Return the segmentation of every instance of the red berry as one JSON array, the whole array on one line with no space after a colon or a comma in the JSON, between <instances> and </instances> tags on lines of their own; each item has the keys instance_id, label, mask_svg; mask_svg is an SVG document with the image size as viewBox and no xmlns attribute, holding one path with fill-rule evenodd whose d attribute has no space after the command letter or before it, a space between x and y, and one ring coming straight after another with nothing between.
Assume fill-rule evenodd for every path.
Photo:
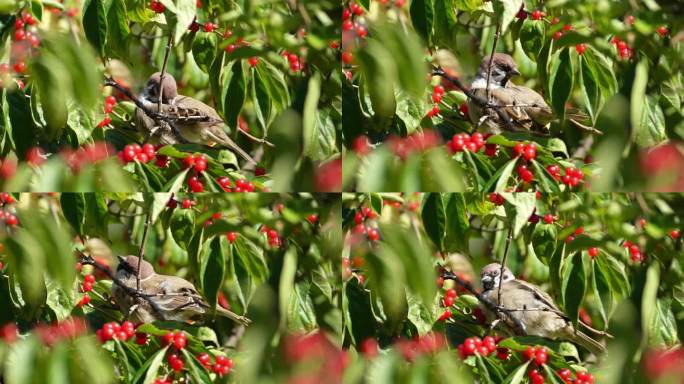
<instances>
[{"instance_id":1,"label":"red berry","mask_svg":"<svg viewBox=\"0 0 684 384\"><path fill-rule=\"evenodd\" d=\"M543 218L545 224L552 224L554 220L554 216L551 214L545 214Z\"/></svg>"},{"instance_id":2,"label":"red berry","mask_svg":"<svg viewBox=\"0 0 684 384\"><path fill-rule=\"evenodd\" d=\"M307 221L312 224L316 224L314 223L318 222L318 216L316 214L312 214L307 217Z\"/></svg>"},{"instance_id":3,"label":"red berry","mask_svg":"<svg viewBox=\"0 0 684 384\"><path fill-rule=\"evenodd\" d=\"M179 358L171 361L170 362L171 369L175 371L176 372L180 372L184 367L184 362Z\"/></svg>"},{"instance_id":4,"label":"red berry","mask_svg":"<svg viewBox=\"0 0 684 384\"><path fill-rule=\"evenodd\" d=\"M534 20L540 20L542 17L542 12L539 10L534 10L531 15L531 18Z\"/></svg>"},{"instance_id":5,"label":"red berry","mask_svg":"<svg viewBox=\"0 0 684 384\"><path fill-rule=\"evenodd\" d=\"M180 331L173 334L173 343L175 348L179 350L183 349L186 345L187 341L187 337L183 331Z\"/></svg>"},{"instance_id":6,"label":"red berry","mask_svg":"<svg viewBox=\"0 0 684 384\"><path fill-rule=\"evenodd\" d=\"M562 27L563 31L568 31L572 29L572 26L568 24L566 24Z\"/></svg>"},{"instance_id":7,"label":"red berry","mask_svg":"<svg viewBox=\"0 0 684 384\"><path fill-rule=\"evenodd\" d=\"M17 61L13 66L14 71L18 73L24 73L26 70L26 65L24 61Z\"/></svg>"},{"instance_id":8,"label":"red berry","mask_svg":"<svg viewBox=\"0 0 684 384\"><path fill-rule=\"evenodd\" d=\"M236 241L237 237L237 233L235 232L227 232L226 235L227 240L231 243L233 243Z\"/></svg>"},{"instance_id":9,"label":"red berry","mask_svg":"<svg viewBox=\"0 0 684 384\"><path fill-rule=\"evenodd\" d=\"M467 117L469 112L468 105L467 103L461 103L459 107L459 111L465 116Z\"/></svg>"},{"instance_id":10,"label":"red berry","mask_svg":"<svg viewBox=\"0 0 684 384\"><path fill-rule=\"evenodd\" d=\"M372 228L368 230L367 235L369 240L372 241L376 241L380 239L380 235L379 231L375 228Z\"/></svg>"},{"instance_id":11,"label":"red berry","mask_svg":"<svg viewBox=\"0 0 684 384\"><path fill-rule=\"evenodd\" d=\"M535 348L528 345L523 353L523 357L524 356L526 360L531 360L534 358L535 354Z\"/></svg>"},{"instance_id":12,"label":"red berry","mask_svg":"<svg viewBox=\"0 0 684 384\"><path fill-rule=\"evenodd\" d=\"M445 294L446 297L450 297L455 298L457 295L457 293L455 289L448 289ZM442 281L443 283L443 280Z\"/></svg>"},{"instance_id":13,"label":"red berry","mask_svg":"<svg viewBox=\"0 0 684 384\"><path fill-rule=\"evenodd\" d=\"M552 36L552 39L555 40L559 40L562 35L562 32L560 31L555 32Z\"/></svg>"},{"instance_id":14,"label":"red berry","mask_svg":"<svg viewBox=\"0 0 684 384\"><path fill-rule=\"evenodd\" d=\"M448 319L452 316L452 312L450 310L446 310L439 316L438 320L440 321L444 321Z\"/></svg>"},{"instance_id":15,"label":"red berry","mask_svg":"<svg viewBox=\"0 0 684 384\"><path fill-rule=\"evenodd\" d=\"M93 287L93 283L88 282L84 282L82 285L82 291L84 292L88 292L92 291Z\"/></svg>"},{"instance_id":16,"label":"red berry","mask_svg":"<svg viewBox=\"0 0 684 384\"><path fill-rule=\"evenodd\" d=\"M197 358L203 366L207 367L211 365L211 358L209 354L205 353L200 353L197 357Z\"/></svg>"},{"instance_id":17,"label":"red berry","mask_svg":"<svg viewBox=\"0 0 684 384\"><path fill-rule=\"evenodd\" d=\"M95 279L94 275L90 274L85 276L84 277L84 282L87 282L92 284L94 283L96 279Z\"/></svg>"},{"instance_id":18,"label":"red berry","mask_svg":"<svg viewBox=\"0 0 684 384\"><path fill-rule=\"evenodd\" d=\"M574 234L577 235L581 235L584 231L584 230L583 226L581 226L579 227L574 230Z\"/></svg>"},{"instance_id":19,"label":"red berry","mask_svg":"<svg viewBox=\"0 0 684 384\"><path fill-rule=\"evenodd\" d=\"M250 57L248 60L250 67L256 67L258 63L258 57Z\"/></svg>"},{"instance_id":20,"label":"red berry","mask_svg":"<svg viewBox=\"0 0 684 384\"><path fill-rule=\"evenodd\" d=\"M185 168L189 168L194 166L195 162L195 158L193 155L189 154L183 160L183 167Z\"/></svg>"},{"instance_id":21,"label":"red berry","mask_svg":"<svg viewBox=\"0 0 684 384\"><path fill-rule=\"evenodd\" d=\"M538 365L542 365L546 363L548 359L548 353L545 347L540 347L535 350L535 363Z\"/></svg>"},{"instance_id":22,"label":"red berry","mask_svg":"<svg viewBox=\"0 0 684 384\"><path fill-rule=\"evenodd\" d=\"M350 64L353 60L353 55L351 52L347 51L346 51L342 53L342 60L344 64Z\"/></svg>"},{"instance_id":23,"label":"red berry","mask_svg":"<svg viewBox=\"0 0 684 384\"><path fill-rule=\"evenodd\" d=\"M523 9L521 8L516 15L517 18L521 20L525 20L527 17L527 12Z\"/></svg>"},{"instance_id":24,"label":"red berry","mask_svg":"<svg viewBox=\"0 0 684 384\"><path fill-rule=\"evenodd\" d=\"M671 230L669 234L672 239L676 239L680 237L680 231L678 230Z\"/></svg>"},{"instance_id":25,"label":"red berry","mask_svg":"<svg viewBox=\"0 0 684 384\"><path fill-rule=\"evenodd\" d=\"M588 249L588 253L590 257L594 258L598 255L599 251L600 250L596 247L591 247Z\"/></svg>"},{"instance_id":26,"label":"red berry","mask_svg":"<svg viewBox=\"0 0 684 384\"><path fill-rule=\"evenodd\" d=\"M167 332L162 336L162 340L161 344L164 346L168 345L172 343L174 338L174 333L172 332Z\"/></svg>"},{"instance_id":27,"label":"red berry","mask_svg":"<svg viewBox=\"0 0 684 384\"><path fill-rule=\"evenodd\" d=\"M668 32L668 30L666 26L659 26L657 29L657 33L662 37L666 36Z\"/></svg>"},{"instance_id":28,"label":"red berry","mask_svg":"<svg viewBox=\"0 0 684 384\"><path fill-rule=\"evenodd\" d=\"M215 25L213 23L209 22L206 22L204 26L204 31L207 32L213 32L215 28Z\"/></svg>"},{"instance_id":29,"label":"red berry","mask_svg":"<svg viewBox=\"0 0 684 384\"><path fill-rule=\"evenodd\" d=\"M16 226L18 223L18 218L13 214L8 214L6 217L6 224L10 226Z\"/></svg>"},{"instance_id":30,"label":"red berry","mask_svg":"<svg viewBox=\"0 0 684 384\"><path fill-rule=\"evenodd\" d=\"M536 158L537 154L536 149L536 144L532 143L524 146L523 154L522 154L524 159L528 161L529 161Z\"/></svg>"},{"instance_id":31,"label":"red berry","mask_svg":"<svg viewBox=\"0 0 684 384\"><path fill-rule=\"evenodd\" d=\"M202 172L206 170L207 166L207 161L206 157L202 154L201 154L194 156L194 168L197 173Z\"/></svg>"},{"instance_id":32,"label":"red berry","mask_svg":"<svg viewBox=\"0 0 684 384\"><path fill-rule=\"evenodd\" d=\"M236 46L233 44L228 44L224 49L226 52L230 54L231 53L235 50Z\"/></svg>"},{"instance_id":33,"label":"red berry","mask_svg":"<svg viewBox=\"0 0 684 384\"><path fill-rule=\"evenodd\" d=\"M581 55L586 51L586 45L582 43L578 44L575 47L578 54Z\"/></svg>"}]
</instances>

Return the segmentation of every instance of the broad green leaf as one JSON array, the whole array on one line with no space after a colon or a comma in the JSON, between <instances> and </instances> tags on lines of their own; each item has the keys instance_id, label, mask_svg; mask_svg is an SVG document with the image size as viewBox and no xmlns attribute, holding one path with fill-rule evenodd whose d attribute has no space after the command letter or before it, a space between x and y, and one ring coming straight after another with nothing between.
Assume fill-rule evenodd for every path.
<instances>
[{"instance_id":1,"label":"broad green leaf","mask_svg":"<svg viewBox=\"0 0 684 384\"><path fill-rule=\"evenodd\" d=\"M416 31L421 35L428 45L431 45L434 19L434 0L412 0L410 6L410 14L412 23Z\"/></svg>"},{"instance_id":2,"label":"broad green leaf","mask_svg":"<svg viewBox=\"0 0 684 384\"><path fill-rule=\"evenodd\" d=\"M517 384L521 382L525 376L526 372L526 370L531 361L528 361L521 365L512 372L507 376L504 382L506 384Z\"/></svg>"},{"instance_id":3,"label":"broad green leaf","mask_svg":"<svg viewBox=\"0 0 684 384\"><path fill-rule=\"evenodd\" d=\"M159 369L164 359L165 354L169 346L167 346L162 348L151 357L139 370L132 381L134 383L139 381L143 374L145 375L144 377L143 384L152 384L157 378Z\"/></svg>"},{"instance_id":4,"label":"broad green leaf","mask_svg":"<svg viewBox=\"0 0 684 384\"><path fill-rule=\"evenodd\" d=\"M572 253L564 261L564 266L561 272L561 293L563 300L565 312L575 325L577 322L579 310L583 301L587 286L587 282L583 260L586 258L580 253Z\"/></svg>"},{"instance_id":5,"label":"broad green leaf","mask_svg":"<svg viewBox=\"0 0 684 384\"><path fill-rule=\"evenodd\" d=\"M660 274L661 276L660 265L657 263L651 263L646 272L646 279L641 299L641 307L642 331L647 340L650 339L655 338L660 327L650 327L654 323L653 319L658 317L657 303L658 288L660 284Z\"/></svg>"},{"instance_id":6,"label":"broad green leaf","mask_svg":"<svg viewBox=\"0 0 684 384\"><path fill-rule=\"evenodd\" d=\"M285 253L283 257L283 263L280 275L278 288L279 300L279 307L281 326L283 329L289 324L286 324L288 317L287 316L294 293L295 277L297 271L298 259L296 248L290 247Z\"/></svg>"},{"instance_id":7,"label":"broad green leaf","mask_svg":"<svg viewBox=\"0 0 684 384\"><path fill-rule=\"evenodd\" d=\"M86 213L86 203L85 194L81 193L62 193L60 196L60 202L63 214L67 220L75 230L77 234L82 235L85 233L84 228Z\"/></svg>"},{"instance_id":8,"label":"broad green leaf","mask_svg":"<svg viewBox=\"0 0 684 384\"><path fill-rule=\"evenodd\" d=\"M447 230L445 244L445 249L449 251L467 251L468 247L468 231L470 228L470 223L468 219L468 213L464 194L460 193L455 193L450 196L446 209Z\"/></svg>"},{"instance_id":9,"label":"broad green leaf","mask_svg":"<svg viewBox=\"0 0 684 384\"><path fill-rule=\"evenodd\" d=\"M195 217L193 209L175 209L172 215L170 225L170 229L174 239L179 246L187 251L194 232L194 223Z\"/></svg>"},{"instance_id":10,"label":"broad green leaf","mask_svg":"<svg viewBox=\"0 0 684 384\"><path fill-rule=\"evenodd\" d=\"M208 73L210 72L210 68L216 56L217 38L216 33L201 32L203 33L198 33L194 40L193 39L192 51L195 61L204 72Z\"/></svg>"},{"instance_id":11,"label":"broad green leaf","mask_svg":"<svg viewBox=\"0 0 684 384\"><path fill-rule=\"evenodd\" d=\"M107 17L105 9L107 7L111 0L106 1L94 0L86 0L86 1L83 7L83 26L85 35L87 39L96 50L101 57L105 57L105 46L107 38Z\"/></svg>"},{"instance_id":12,"label":"broad green leaf","mask_svg":"<svg viewBox=\"0 0 684 384\"><path fill-rule=\"evenodd\" d=\"M551 94L551 101L554 111L561 121L564 119L565 111L565 105L569 98L573 87L573 66L570 57L569 48L564 48L555 53L551 58L551 65L549 75L549 87Z\"/></svg>"},{"instance_id":13,"label":"broad green leaf","mask_svg":"<svg viewBox=\"0 0 684 384\"><path fill-rule=\"evenodd\" d=\"M319 135L316 122L316 117L318 113L318 109L319 99L321 95L321 81L319 73L315 73L309 80L307 86L307 93L304 105L302 117L303 133L303 147L304 153L310 157L315 158L319 148L317 144Z\"/></svg>"},{"instance_id":14,"label":"broad green leaf","mask_svg":"<svg viewBox=\"0 0 684 384\"><path fill-rule=\"evenodd\" d=\"M444 249L444 238L446 234L447 227L446 206L440 193L429 193L424 198L421 216L426 233L437 247L440 251Z\"/></svg>"},{"instance_id":15,"label":"broad green leaf","mask_svg":"<svg viewBox=\"0 0 684 384\"><path fill-rule=\"evenodd\" d=\"M217 303L218 293L222 285L225 273L225 268L224 249L221 237L215 237L210 241L209 250L203 257L201 262L200 273L203 292L206 299L213 309Z\"/></svg>"}]
</instances>

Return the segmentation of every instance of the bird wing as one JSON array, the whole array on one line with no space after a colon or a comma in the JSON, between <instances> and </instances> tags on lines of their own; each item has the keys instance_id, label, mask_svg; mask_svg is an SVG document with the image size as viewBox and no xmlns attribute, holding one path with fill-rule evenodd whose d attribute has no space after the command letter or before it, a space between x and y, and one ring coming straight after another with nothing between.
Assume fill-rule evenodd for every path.
<instances>
[{"instance_id":1,"label":"bird wing","mask_svg":"<svg viewBox=\"0 0 684 384\"><path fill-rule=\"evenodd\" d=\"M506 87L490 90L492 99L494 104L502 106L504 110L516 124L525 129L540 130L545 130L547 124L554 119L553 113L551 109L540 94L527 87L511 84Z\"/></svg>"},{"instance_id":2,"label":"bird wing","mask_svg":"<svg viewBox=\"0 0 684 384\"><path fill-rule=\"evenodd\" d=\"M548 309L551 312L555 313L564 319L569 321L569 319L557 306L552 298L547 293L542 290L537 286L528 282L521 280L515 280L508 282L515 285L516 289L520 289L525 290L530 292L536 300L543 304L544 308Z\"/></svg>"}]
</instances>

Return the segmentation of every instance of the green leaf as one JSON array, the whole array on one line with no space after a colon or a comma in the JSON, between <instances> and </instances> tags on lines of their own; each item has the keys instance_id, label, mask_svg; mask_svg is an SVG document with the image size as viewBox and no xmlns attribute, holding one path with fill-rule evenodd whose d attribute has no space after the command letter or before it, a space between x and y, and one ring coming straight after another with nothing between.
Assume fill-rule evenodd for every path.
<instances>
[{"instance_id":1,"label":"green leaf","mask_svg":"<svg viewBox=\"0 0 684 384\"><path fill-rule=\"evenodd\" d=\"M517 162L517 157L510 160L493 175L487 182L483 188L483 191L490 191L492 186L492 185L496 184L494 191L499 193L505 191L509 180Z\"/></svg>"},{"instance_id":2,"label":"green leaf","mask_svg":"<svg viewBox=\"0 0 684 384\"><path fill-rule=\"evenodd\" d=\"M78 235L84 235L84 228L86 213L86 203L85 194L81 193L62 193L60 196L60 202L64 216L74 229Z\"/></svg>"},{"instance_id":3,"label":"green leaf","mask_svg":"<svg viewBox=\"0 0 684 384\"><path fill-rule=\"evenodd\" d=\"M217 303L218 293L223 283L225 272L224 248L223 250L221 237L214 237L211 241L209 247L209 251L202 259L200 271L202 289L205 297L213 309Z\"/></svg>"},{"instance_id":4,"label":"green leaf","mask_svg":"<svg viewBox=\"0 0 684 384\"><path fill-rule=\"evenodd\" d=\"M525 376L526 370L531 361L532 360L530 360L519 366L505 378L504 384L517 384L521 382Z\"/></svg>"},{"instance_id":5,"label":"green leaf","mask_svg":"<svg viewBox=\"0 0 684 384\"><path fill-rule=\"evenodd\" d=\"M536 225L533 233L532 242L536 255L547 265L549 264L549 260L555 252L557 239L557 231L554 225L541 224Z\"/></svg>"},{"instance_id":6,"label":"green leaf","mask_svg":"<svg viewBox=\"0 0 684 384\"><path fill-rule=\"evenodd\" d=\"M194 224L195 217L193 209L175 209L171 217L170 228L173 238L180 247L187 251L191 240L193 236L195 223Z\"/></svg>"},{"instance_id":7,"label":"green leaf","mask_svg":"<svg viewBox=\"0 0 684 384\"><path fill-rule=\"evenodd\" d=\"M654 338L659 330L659 327L651 327L654 317L658 316L657 307L658 288L660 284L660 267L659 263L651 263L646 272L646 279L641 299L641 320L643 334L648 338Z\"/></svg>"},{"instance_id":8,"label":"green leaf","mask_svg":"<svg viewBox=\"0 0 684 384\"><path fill-rule=\"evenodd\" d=\"M216 33L202 32L197 34L194 40L193 39L192 50L193 56L196 62L203 71L210 74L210 68L216 56L217 38Z\"/></svg>"},{"instance_id":9,"label":"green leaf","mask_svg":"<svg viewBox=\"0 0 684 384\"><path fill-rule=\"evenodd\" d=\"M128 16L126 6L126 2L123 0L112 0L111 5L107 12L107 31L108 35L106 41L107 48L106 53L111 57L116 57L125 60L130 60L128 49L128 39L131 31L130 30L128 22Z\"/></svg>"},{"instance_id":10,"label":"green leaf","mask_svg":"<svg viewBox=\"0 0 684 384\"><path fill-rule=\"evenodd\" d=\"M319 134L316 122L316 118L318 111L318 105L321 94L321 82L320 75L317 71L309 80L307 86L307 92L303 110L302 122L303 128L303 147L304 153L311 157L315 157L318 152L319 146L317 146Z\"/></svg>"},{"instance_id":11,"label":"green leaf","mask_svg":"<svg viewBox=\"0 0 684 384\"><path fill-rule=\"evenodd\" d=\"M439 193L429 193L425 196L421 215L425 231L439 250L444 250L444 238L446 234L447 223L445 202L444 204L442 195Z\"/></svg>"},{"instance_id":12,"label":"green leaf","mask_svg":"<svg viewBox=\"0 0 684 384\"><path fill-rule=\"evenodd\" d=\"M504 35L511 22L514 20L517 14L521 7L522 2L519 0L493 0L494 9L495 13L499 19L497 20L501 23L501 27L500 31L501 35Z\"/></svg>"},{"instance_id":13,"label":"green leaf","mask_svg":"<svg viewBox=\"0 0 684 384\"><path fill-rule=\"evenodd\" d=\"M445 243L445 249L449 251L457 251L466 252L468 249L468 231L470 228L470 223L468 219L468 211L464 194L460 193L451 194L446 210L447 229Z\"/></svg>"},{"instance_id":14,"label":"green leaf","mask_svg":"<svg viewBox=\"0 0 684 384\"><path fill-rule=\"evenodd\" d=\"M295 247L290 247L285 253L283 257L283 265L281 270L278 288L279 300L279 308L281 324L281 327L285 327L288 316L287 316L290 303L293 298L293 293L295 281L295 276L297 272L297 252Z\"/></svg>"},{"instance_id":15,"label":"green leaf","mask_svg":"<svg viewBox=\"0 0 684 384\"><path fill-rule=\"evenodd\" d=\"M143 384L152 384L158 376L158 372L161 365L164 359L165 354L169 346L161 348L152 358L148 359L144 365L139 369L134 378L131 382L135 383L139 381L143 374L145 374Z\"/></svg>"},{"instance_id":16,"label":"green leaf","mask_svg":"<svg viewBox=\"0 0 684 384\"><path fill-rule=\"evenodd\" d=\"M105 46L107 38L107 16L105 10L107 1L95 0L86 0L86 1L83 7L83 26L85 35L87 39L96 50L101 57L105 57Z\"/></svg>"},{"instance_id":17,"label":"green leaf","mask_svg":"<svg viewBox=\"0 0 684 384\"><path fill-rule=\"evenodd\" d=\"M372 298L369 291L360 285L357 279L352 279L345 283L344 294L342 298L343 311L345 319L345 326L356 346L362 341L370 337L375 337L375 332L376 322L371 303Z\"/></svg>"},{"instance_id":18,"label":"green leaf","mask_svg":"<svg viewBox=\"0 0 684 384\"><path fill-rule=\"evenodd\" d=\"M565 312L574 324L577 324L578 314L586 293L587 283L583 260L585 259L581 253L575 253L564 259L564 267L561 271L561 294L563 299Z\"/></svg>"},{"instance_id":19,"label":"green leaf","mask_svg":"<svg viewBox=\"0 0 684 384\"><path fill-rule=\"evenodd\" d=\"M648 57L644 56L639 61L636 66L635 76L632 85L630 97L630 121L634 134L638 135L640 131L647 128L642 123L642 115L644 114L646 89L648 81L649 61Z\"/></svg>"},{"instance_id":20,"label":"green leaf","mask_svg":"<svg viewBox=\"0 0 684 384\"><path fill-rule=\"evenodd\" d=\"M564 48L551 57L551 65L549 79L549 88L551 92L551 101L554 111L561 121L564 119L565 110L565 106L571 94L573 86L573 66L570 57L569 48Z\"/></svg>"},{"instance_id":21,"label":"green leaf","mask_svg":"<svg viewBox=\"0 0 684 384\"><path fill-rule=\"evenodd\" d=\"M222 71L223 106L225 121L232 126L237 126L237 120L245 102L247 95L247 87L243 60L237 60L232 66L229 71Z\"/></svg>"},{"instance_id":22,"label":"green leaf","mask_svg":"<svg viewBox=\"0 0 684 384\"><path fill-rule=\"evenodd\" d=\"M410 7L410 12L411 20L416 31L421 35L428 45L431 45L433 29L434 7L433 0L412 0Z\"/></svg>"}]
</instances>

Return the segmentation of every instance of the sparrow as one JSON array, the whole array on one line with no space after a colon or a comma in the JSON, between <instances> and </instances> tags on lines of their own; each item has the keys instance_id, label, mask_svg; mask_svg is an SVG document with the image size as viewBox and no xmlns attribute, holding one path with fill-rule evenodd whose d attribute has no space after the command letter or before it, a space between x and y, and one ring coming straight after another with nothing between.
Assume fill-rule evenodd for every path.
<instances>
[{"instance_id":1,"label":"sparrow","mask_svg":"<svg viewBox=\"0 0 684 384\"><path fill-rule=\"evenodd\" d=\"M492 60L489 90L489 98L487 94L487 79L490 61L490 57L484 58L470 87L472 94L482 100L486 100L492 106L500 106L502 111L510 118L512 124L506 124L493 107L487 106L482 106L471 98L468 101L469 115L471 120L478 128L486 133L499 134L504 131L530 131L544 133L548 130L548 125L554 118L553 112L540 94L527 87L516 85L509 81L512 77L520 75L517 65L511 56L501 53L495 53Z\"/></svg>"},{"instance_id":2,"label":"sparrow","mask_svg":"<svg viewBox=\"0 0 684 384\"><path fill-rule=\"evenodd\" d=\"M144 134L149 137L154 144L171 145L179 143L192 143L205 145L218 144L235 152L250 163L256 164L255 160L245 151L236 144L224 131L224 122L214 108L194 98L178 94L176 81L171 74L165 73L161 82L161 72L156 72L149 77L138 99L144 107L167 118L167 121L149 116L142 108L136 108L135 115L136 126ZM158 107L161 93L161 109Z\"/></svg>"},{"instance_id":3,"label":"sparrow","mask_svg":"<svg viewBox=\"0 0 684 384\"><path fill-rule=\"evenodd\" d=\"M176 321L201 320L207 316L211 315L211 307L192 284L181 277L157 274L149 262L143 260L140 264L140 288L143 294L154 295L149 299L158 305L159 311L154 308L146 298L134 298L123 288L116 283L113 284L111 290L112 296L118 305L131 321L145 323L156 321ZM136 290L139 258L135 256L118 256L119 262L115 276L126 287ZM225 309L217 305L216 315L223 316L244 325L248 325L251 321L247 318Z\"/></svg>"},{"instance_id":4,"label":"sparrow","mask_svg":"<svg viewBox=\"0 0 684 384\"><path fill-rule=\"evenodd\" d=\"M482 296L503 309L497 315L509 329L517 329L513 319L517 319L522 326L524 334L545 337L545 338L569 340L582 346L591 352L597 355L605 351L605 347L597 341L575 328L569 318L559 309L550 296L535 285L521 280L517 280L508 268L504 268L502 278L500 278L501 265L497 263L492 263L485 266L481 271L481 283L484 290ZM501 284L501 296L499 299L499 284Z\"/></svg>"}]
</instances>

